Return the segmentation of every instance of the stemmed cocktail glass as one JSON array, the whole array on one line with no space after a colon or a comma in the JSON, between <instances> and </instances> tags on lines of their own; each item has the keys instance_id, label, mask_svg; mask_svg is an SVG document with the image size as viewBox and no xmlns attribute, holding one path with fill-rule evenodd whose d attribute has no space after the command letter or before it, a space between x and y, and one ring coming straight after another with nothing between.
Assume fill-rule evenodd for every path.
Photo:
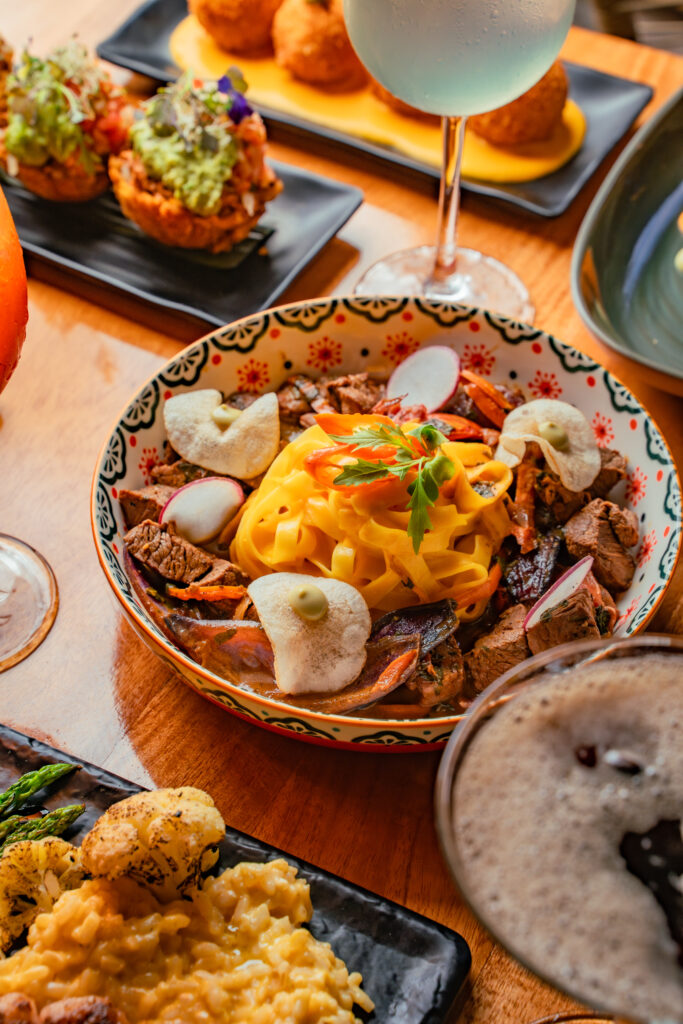
<instances>
[{"instance_id":1,"label":"stemmed cocktail glass","mask_svg":"<svg viewBox=\"0 0 683 1024\"><path fill-rule=\"evenodd\" d=\"M456 245L461 165L466 117L497 108L521 95L543 76L556 57L571 24L575 0L344 0L344 12L349 36L361 60L380 83L400 99L421 110L443 117L443 162L440 191L437 244L397 252L372 265L355 290L362 294L419 294L486 308L522 320L532 320L534 311L526 288L515 273L497 259Z\"/></svg>"},{"instance_id":2,"label":"stemmed cocktail glass","mask_svg":"<svg viewBox=\"0 0 683 1024\"><path fill-rule=\"evenodd\" d=\"M675 900L680 860L668 821L655 822L665 804L667 818L680 818L683 805L678 730L683 722L683 641L679 638L649 634L639 637L576 641L544 652L509 670L482 692L452 734L439 767L436 788L436 818L442 850L461 895L488 930L523 965L585 1005L597 1006L606 1013L561 1013L533 1024L595 1021L601 1024L681 1024L683 1020L683 975L679 1011L671 1013L671 973L675 972L676 941L660 939L665 916L656 903L670 899L661 882L664 877ZM616 872L626 879L618 891L629 894L618 906L624 932L612 915L615 901L606 893ZM594 773L596 801L589 805L576 784L578 777ZM624 995L622 979L638 977L638 1005ZM493 832L487 825L501 808L492 798L496 789L506 809ZM504 830L515 839L508 846L518 851L512 860L507 856L508 844L495 845ZM509 764L514 755L515 772L502 779L499 765ZM565 903L568 884L583 910ZM625 820L640 824L618 842ZM497 721L486 747L476 746ZM660 959L659 975L651 981L652 965ZM473 842L480 847L484 859L473 858ZM515 905L514 928L506 912ZM484 782L492 801L481 799ZM635 933L638 951L637 965L632 950ZM492 870L488 850L506 850L493 856ZM637 683L638 703L634 702L634 679Z\"/></svg>"}]
</instances>

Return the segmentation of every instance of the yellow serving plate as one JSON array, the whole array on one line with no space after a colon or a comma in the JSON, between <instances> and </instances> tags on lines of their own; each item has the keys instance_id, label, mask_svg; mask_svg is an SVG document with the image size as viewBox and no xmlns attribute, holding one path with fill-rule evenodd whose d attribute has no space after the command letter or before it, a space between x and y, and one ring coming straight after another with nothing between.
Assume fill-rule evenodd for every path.
<instances>
[{"instance_id":1,"label":"yellow serving plate","mask_svg":"<svg viewBox=\"0 0 683 1024\"><path fill-rule=\"evenodd\" d=\"M188 16L179 23L171 35L170 44L171 55L177 65L202 77L219 78L232 64L239 67L248 83L250 98L256 105L305 120L322 127L391 148L409 158L438 169L441 162L441 132L437 125L394 112L367 88L345 93L327 92L296 80L271 57L249 58L221 50L193 16ZM472 132L466 133L462 170L464 178L501 183L517 183L535 180L556 171L571 159L580 148L586 131L585 117L573 100L567 100L562 118L552 136L548 140L509 147L492 146Z\"/></svg>"}]
</instances>

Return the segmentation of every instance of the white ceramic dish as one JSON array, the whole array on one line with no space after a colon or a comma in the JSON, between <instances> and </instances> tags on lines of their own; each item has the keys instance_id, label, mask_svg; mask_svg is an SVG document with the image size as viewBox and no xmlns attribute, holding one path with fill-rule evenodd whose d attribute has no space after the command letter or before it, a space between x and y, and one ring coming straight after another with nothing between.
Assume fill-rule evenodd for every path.
<instances>
[{"instance_id":1,"label":"white ceramic dish","mask_svg":"<svg viewBox=\"0 0 683 1024\"><path fill-rule=\"evenodd\" d=\"M540 330L484 311L417 298L325 298L286 306L252 315L215 331L183 350L142 386L132 398L106 438L93 477L91 511L95 545L105 576L129 622L146 644L196 690L224 708L263 727L312 742L351 748L412 751L433 749L444 746L458 717L395 721L314 713L253 694L201 667L170 642L148 618L133 593L122 564L124 526L117 497L120 487L134 488L150 481L149 470L159 459L164 438L162 405L170 395L200 387L214 387L226 393L239 389L260 392L276 388L294 371L312 374L391 370L404 357L422 345L450 344L459 352L463 365L495 381L515 383L530 397L559 397L580 407L594 428L598 444L616 448L629 457L629 476L618 498L638 515L641 533L634 582L619 600L618 635L629 635L643 628L661 599L672 574L681 541L681 489L671 454L653 419L630 392L595 361Z\"/></svg>"}]
</instances>

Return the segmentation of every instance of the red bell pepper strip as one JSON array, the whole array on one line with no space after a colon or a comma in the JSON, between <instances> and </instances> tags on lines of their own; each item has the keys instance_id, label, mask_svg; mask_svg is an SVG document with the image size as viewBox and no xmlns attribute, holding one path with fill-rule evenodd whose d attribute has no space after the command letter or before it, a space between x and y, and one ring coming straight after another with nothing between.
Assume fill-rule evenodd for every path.
<instances>
[{"instance_id":1,"label":"red bell pepper strip","mask_svg":"<svg viewBox=\"0 0 683 1024\"><path fill-rule=\"evenodd\" d=\"M429 422L435 422L435 424L443 424L450 429L442 431L450 440L483 440L484 437L482 427L473 421L458 415L438 412L429 417Z\"/></svg>"},{"instance_id":2,"label":"red bell pepper strip","mask_svg":"<svg viewBox=\"0 0 683 1024\"><path fill-rule=\"evenodd\" d=\"M499 584L502 577L502 571L500 566L497 561L489 571L488 578L463 594L456 602L457 607L461 609L488 599L492 596Z\"/></svg>"}]
</instances>

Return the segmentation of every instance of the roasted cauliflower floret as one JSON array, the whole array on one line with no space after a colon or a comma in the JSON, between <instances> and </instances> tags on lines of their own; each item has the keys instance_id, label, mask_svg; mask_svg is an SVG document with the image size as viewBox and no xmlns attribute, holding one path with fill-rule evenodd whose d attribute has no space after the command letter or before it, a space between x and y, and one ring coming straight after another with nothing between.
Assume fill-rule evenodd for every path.
<instances>
[{"instance_id":1,"label":"roasted cauliflower floret","mask_svg":"<svg viewBox=\"0 0 683 1024\"><path fill-rule=\"evenodd\" d=\"M79 850L59 837L48 837L40 840L25 840L14 843L7 847L0 858L0 949L6 950L36 918L40 913L49 911L63 892L77 887L81 884L84 874L80 861Z\"/></svg>"},{"instance_id":2,"label":"roasted cauliflower floret","mask_svg":"<svg viewBox=\"0 0 683 1024\"><path fill-rule=\"evenodd\" d=\"M81 848L83 867L93 876L114 879L124 875L147 887L162 903L178 898L197 886L202 874L215 864L218 855L214 848L225 835L225 825L210 796L197 788L185 787L177 789L164 789L136 794L110 807L84 838Z\"/></svg>"}]
</instances>

